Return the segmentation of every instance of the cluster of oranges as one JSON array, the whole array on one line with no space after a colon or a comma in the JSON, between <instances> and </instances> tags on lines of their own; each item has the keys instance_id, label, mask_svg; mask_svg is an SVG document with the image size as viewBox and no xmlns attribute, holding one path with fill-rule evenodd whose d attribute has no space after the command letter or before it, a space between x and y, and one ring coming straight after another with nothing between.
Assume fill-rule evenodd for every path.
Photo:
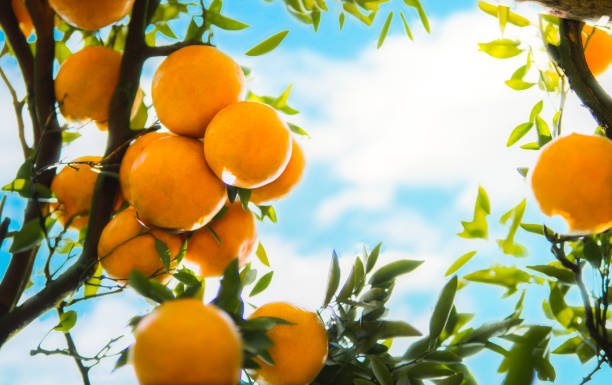
<instances>
[{"instance_id":1,"label":"cluster of oranges","mask_svg":"<svg viewBox=\"0 0 612 385\"><path fill-rule=\"evenodd\" d=\"M203 277L220 276L231 261L237 257L242 266L253 249L257 239L254 215L241 204L228 202L227 186L250 190L250 201L257 204L276 200L286 195L298 182L304 168L304 155L287 127L273 108L261 103L245 101L245 80L241 68L229 57L212 46L198 45L180 49L167 57L155 73L151 94L158 119L170 132L151 132L140 136L129 145L119 168L120 191L116 197L115 214L103 229L98 246L98 258L109 277L125 281L133 269L166 283L170 277L163 265L159 248L160 241L171 256L176 258L188 237L184 259ZM140 321L135 332L135 343L131 349L131 361L141 384L234 384L238 382L242 366L242 341L235 323L221 310L196 299L180 299L164 303ZM250 317L273 317L285 319L291 324L275 326L266 333L275 345L268 351L275 365L256 359L261 368L251 373L259 382L274 385L298 385L310 383L322 368L327 357L327 338L324 326L316 314L280 301L262 306ZM69 121L90 121L106 129L110 103L118 82L121 53L102 46L89 46L68 57L61 66L55 80L56 98L63 117ZM71 161L55 177L50 188L58 198L51 211L64 226L79 229L86 227L101 157L85 156ZM95 30L118 21L130 11L134 0L49 0L57 15L81 29ZM32 26L23 21L27 13L21 0L12 0L24 34L31 34ZM132 108L134 113L143 99L140 91Z\"/></svg>"}]
</instances>

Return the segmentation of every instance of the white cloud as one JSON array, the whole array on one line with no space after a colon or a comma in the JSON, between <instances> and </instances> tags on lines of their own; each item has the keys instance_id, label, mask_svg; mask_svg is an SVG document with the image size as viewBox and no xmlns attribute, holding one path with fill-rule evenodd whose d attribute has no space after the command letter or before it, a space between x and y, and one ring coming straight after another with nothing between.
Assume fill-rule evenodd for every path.
<instances>
[{"instance_id":1,"label":"white cloud","mask_svg":"<svg viewBox=\"0 0 612 385\"><path fill-rule=\"evenodd\" d=\"M353 60L331 60L305 52L285 58L282 70L279 63L266 63L255 70L261 74L255 83L255 89L270 87L279 76L294 80L295 98L302 104L311 105L316 114L302 117L302 123L315 139L305 147L311 161L325 163L336 178L349 185L320 204L317 216L321 224L330 224L351 208L380 209L398 187L455 188L459 186L474 191L478 184L485 186L497 200L514 201L529 191L514 169L532 164L536 154L516 148L506 149L505 145L510 132L517 125L527 120L531 107L544 95L535 87L528 91L516 92L502 84L524 61L524 56L519 59L498 60L478 51L477 43L499 38L499 29L494 20L480 12L471 12L452 16L441 24L435 21L432 36L418 35L413 42L402 36L390 36L379 51L373 45L366 48ZM564 120L566 130L593 130L596 125L575 97L569 97ZM529 42L539 39L534 28L519 29L508 27L506 37L519 36ZM556 98L545 98L546 106L542 115L550 122L557 103ZM605 84L612 84L610 74L600 80ZM537 51L538 63L543 54Z\"/></svg>"}]
</instances>

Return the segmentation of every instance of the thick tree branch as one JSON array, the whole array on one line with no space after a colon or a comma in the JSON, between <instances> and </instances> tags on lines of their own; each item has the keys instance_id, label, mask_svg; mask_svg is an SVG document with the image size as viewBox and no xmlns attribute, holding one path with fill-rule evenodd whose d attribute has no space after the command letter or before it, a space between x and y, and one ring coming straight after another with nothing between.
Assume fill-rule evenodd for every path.
<instances>
[{"instance_id":1,"label":"thick tree branch","mask_svg":"<svg viewBox=\"0 0 612 385\"><path fill-rule=\"evenodd\" d=\"M612 139L612 99L599 84L590 71L585 59L581 36L581 33L584 23L580 21L562 19L560 26L561 41L559 46L548 45L548 49L551 55L568 78L571 87L591 113L600 126L605 130L607 136Z\"/></svg>"},{"instance_id":2,"label":"thick tree branch","mask_svg":"<svg viewBox=\"0 0 612 385\"><path fill-rule=\"evenodd\" d=\"M54 23L54 14L46 0L29 0L27 5L34 24L37 36L36 45L36 56L33 66L32 80L25 82L32 85L32 89L28 88L28 105L34 108L35 113L33 117L35 154L33 175L38 176L33 178L32 185L39 183L45 186L49 187L56 170L52 169L39 175L36 170L45 168L49 165L58 161L61 148L61 133L55 110L55 98L53 74L53 63L55 56ZM0 317L11 311L17 304L30 278L38 247L33 248L13 255L0 285ZM33 198L28 201L25 212L23 224L39 217L43 223L42 207L35 194ZM30 72L22 69L23 73ZM6 1L1 4L10 2Z\"/></svg>"},{"instance_id":3,"label":"thick tree branch","mask_svg":"<svg viewBox=\"0 0 612 385\"><path fill-rule=\"evenodd\" d=\"M0 24L5 34L5 39L10 45L17 59L25 84L28 96L32 96L34 92L34 58L25 37L20 29L12 7L11 1L7 0L0 0ZM33 103L28 103L28 107L34 130L38 131L35 108Z\"/></svg>"},{"instance_id":4,"label":"thick tree branch","mask_svg":"<svg viewBox=\"0 0 612 385\"><path fill-rule=\"evenodd\" d=\"M102 172L96 182L88 226L88 233L83 247L83 251L78 260L56 279L52 281L42 290L9 313L0 318L0 347L4 344L9 338L45 312L59 305L63 299L79 288L94 272L94 268L97 261L97 244L103 228L110 217L118 184L117 180ZM133 136L129 126L131 107L138 89L143 65L146 58L144 37L147 20L147 15L151 13L148 0L136 0L133 8L120 70L118 85L111 102L109 113L109 137L102 171L109 171L110 165L118 165L125 151L115 151Z\"/></svg>"}]
</instances>

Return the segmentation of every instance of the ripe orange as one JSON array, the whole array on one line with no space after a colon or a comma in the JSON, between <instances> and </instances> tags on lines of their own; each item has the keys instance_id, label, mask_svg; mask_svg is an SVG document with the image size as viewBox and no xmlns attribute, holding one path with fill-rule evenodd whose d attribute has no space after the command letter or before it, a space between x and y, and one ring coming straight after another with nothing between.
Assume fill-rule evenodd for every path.
<instances>
[{"instance_id":1,"label":"ripe orange","mask_svg":"<svg viewBox=\"0 0 612 385\"><path fill-rule=\"evenodd\" d=\"M595 233L603 231L612 226L612 141L604 137L578 134L573 134L554 140L541 149L541 153L531 176L532 189L543 213L549 216L558 215L562 216L567 222L571 231L581 233Z\"/></svg>"},{"instance_id":2,"label":"ripe orange","mask_svg":"<svg viewBox=\"0 0 612 385\"><path fill-rule=\"evenodd\" d=\"M262 186L276 179L286 167L291 155L292 145L289 131L274 109L262 103L246 101L228 106L219 112L213 119L207 128L204 140L204 152L209 165L216 175L227 184L244 188L254 188Z\"/></svg>"},{"instance_id":3,"label":"ripe orange","mask_svg":"<svg viewBox=\"0 0 612 385\"><path fill-rule=\"evenodd\" d=\"M128 207L111 219L102 231L98 245L98 257L104 269L111 278L120 279L128 279L131 271L135 269L149 277L155 276L163 281L169 279L169 275L163 273L165 269L155 246L155 238L165 243L170 253L171 258L175 258L179 253L182 243L181 236L156 229L148 230L138 222L136 210L132 207Z\"/></svg>"},{"instance_id":4,"label":"ripe orange","mask_svg":"<svg viewBox=\"0 0 612 385\"><path fill-rule=\"evenodd\" d=\"M241 68L229 57L213 47L197 45L183 48L169 55L158 68L154 76L152 86L152 96L154 108L162 124L175 133L199 138L203 136L207 125L218 111L230 104L235 103L244 98L245 80Z\"/></svg>"},{"instance_id":5,"label":"ripe orange","mask_svg":"<svg viewBox=\"0 0 612 385\"><path fill-rule=\"evenodd\" d=\"M200 275L206 277L221 276L228 264L235 258L239 258L239 265L242 266L254 248L257 238L254 215L249 210L244 210L240 203L233 203L221 218L211 222L206 226L194 232L188 243L188 251L186 259L196 265ZM211 228L218 237L219 241L212 235Z\"/></svg>"},{"instance_id":6,"label":"ripe orange","mask_svg":"<svg viewBox=\"0 0 612 385\"><path fill-rule=\"evenodd\" d=\"M65 225L70 218L73 218L70 227L80 229L86 226L89 218L88 213L90 210L93 193L98 174L89 164L72 164L64 167L54 178L51 185L51 189L57 197L58 203L54 211L60 222ZM98 163L103 159L98 156L86 156L75 159L71 162L87 162Z\"/></svg>"},{"instance_id":7,"label":"ripe orange","mask_svg":"<svg viewBox=\"0 0 612 385\"><path fill-rule=\"evenodd\" d=\"M295 186L300 181L305 165L305 160L303 152L295 140L293 140L291 157L286 167L279 177L266 185L256 188L251 191L250 201L256 204L264 203L279 199L287 195Z\"/></svg>"},{"instance_id":8,"label":"ripe orange","mask_svg":"<svg viewBox=\"0 0 612 385\"><path fill-rule=\"evenodd\" d=\"M121 56L119 52L100 46L90 46L68 57L61 66L55 80L55 94L62 114L66 119L76 121L92 120L106 123L108 119L108 112L111 100L118 81Z\"/></svg>"},{"instance_id":9,"label":"ripe orange","mask_svg":"<svg viewBox=\"0 0 612 385\"><path fill-rule=\"evenodd\" d=\"M234 385L239 383L242 360L242 342L235 324L224 312L213 305L205 305L197 299L180 299L163 303L138 323L134 334L135 342L130 351L130 360L133 365L140 385L160 385L164 384L183 385Z\"/></svg>"},{"instance_id":10,"label":"ripe orange","mask_svg":"<svg viewBox=\"0 0 612 385\"><path fill-rule=\"evenodd\" d=\"M119 172L119 179L123 196L128 203L132 204L133 201L131 195L129 177L132 165L136 159L142 152L145 147L152 142L158 139L169 136L171 134L155 132L151 132L137 138L127 149L122 160Z\"/></svg>"},{"instance_id":11,"label":"ripe orange","mask_svg":"<svg viewBox=\"0 0 612 385\"><path fill-rule=\"evenodd\" d=\"M87 30L97 30L103 27L119 21L129 13L135 0L49 0L49 4L60 17L79 28Z\"/></svg>"},{"instance_id":12,"label":"ripe orange","mask_svg":"<svg viewBox=\"0 0 612 385\"><path fill-rule=\"evenodd\" d=\"M612 62L612 37L605 31L585 25L582 31L582 39L583 45L587 44L584 52L587 64L593 76L597 76L605 71Z\"/></svg>"},{"instance_id":13,"label":"ripe orange","mask_svg":"<svg viewBox=\"0 0 612 385\"><path fill-rule=\"evenodd\" d=\"M277 325L266 333L275 345L268 350L274 362L273 366L256 359L261 368L256 370L256 379L258 383L269 385L305 385L310 383L317 375L323 367L327 357L328 347L328 340L324 326L316 314L285 302L268 303L260 307L249 318L264 317L274 317L283 319L292 323L292 325Z\"/></svg>"},{"instance_id":14,"label":"ripe orange","mask_svg":"<svg viewBox=\"0 0 612 385\"><path fill-rule=\"evenodd\" d=\"M25 0L12 0L12 7L19 24L20 29L27 39L31 35L34 30L33 22L27 9L25 4Z\"/></svg>"},{"instance_id":15,"label":"ripe orange","mask_svg":"<svg viewBox=\"0 0 612 385\"><path fill-rule=\"evenodd\" d=\"M173 135L153 141L147 145L133 162L129 176L130 195L141 219L150 224L164 228L180 230L195 230L209 222L223 206L226 200L226 187L215 176L208 167L205 159L201 142L195 139Z\"/></svg>"}]
</instances>

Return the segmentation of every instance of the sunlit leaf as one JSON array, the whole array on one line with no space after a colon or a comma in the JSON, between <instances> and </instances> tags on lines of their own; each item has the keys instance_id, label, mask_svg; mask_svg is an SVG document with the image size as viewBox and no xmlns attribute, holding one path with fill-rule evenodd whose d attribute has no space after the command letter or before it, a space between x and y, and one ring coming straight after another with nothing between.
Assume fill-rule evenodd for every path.
<instances>
[{"instance_id":1,"label":"sunlit leaf","mask_svg":"<svg viewBox=\"0 0 612 385\"><path fill-rule=\"evenodd\" d=\"M283 40L289 32L289 30L285 30L274 35L266 39L249 50L244 55L251 56L258 56L269 52L276 48Z\"/></svg>"},{"instance_id":2,"label":"sunlit leaf","mask_svg":"<svg viewBox=\"0 0 612 385\"><path fill-rule=\"evenodd\" d=\"M478 251L472 251L463 255L456 260L448 269L445 274L445 276L448 276L454 273L467 263L477 252Z\"/></svg>"},{"instance_id":3,"label":"sunlit leaf","mask_svg":"<svg viewBox=\"0 0 612 385\"><path fill-rule=\"evenodd\" d=\"M71 310L65 312L61 314L58 325L53 329L56 331L64 332L64 333L68 332L73 328L76 323L77 319L77 314L75 310Z\"/></svg>"},{"instance_id":4,"label":"sunlit leaf","mask_svg":"<svg viewBox=\"0 0 612 385\"><path fill-rule=\"evenodd\" d=\"M478 43L480 50L484 52L493 57L501 59L510 58L518 55L524 51L518 47L521 42L508 39L499 39L488 43Z\"/></svg>"}]
</instances>

